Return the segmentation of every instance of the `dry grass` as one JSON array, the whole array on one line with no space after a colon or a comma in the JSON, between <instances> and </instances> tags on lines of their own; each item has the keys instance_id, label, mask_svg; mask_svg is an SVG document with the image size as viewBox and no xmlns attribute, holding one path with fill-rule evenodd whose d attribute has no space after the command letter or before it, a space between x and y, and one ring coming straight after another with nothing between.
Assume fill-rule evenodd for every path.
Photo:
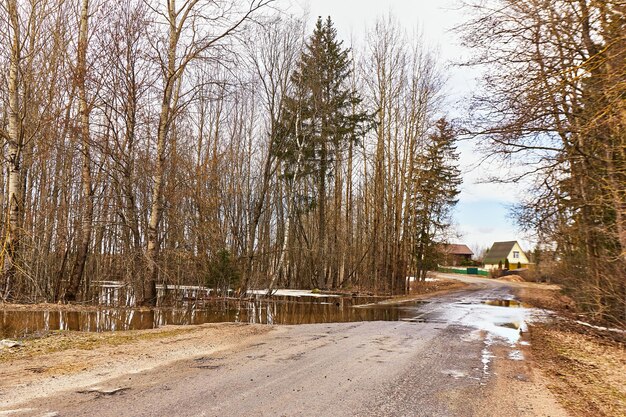
<instances>
[{"instance_id":1,"label":"dry grass","mask_svg":"<svg viewBox=\"0 0 626 417\"><path fill-rule=\"evenodd\" d=\"M422 295L429 294L438 293L442 291L450 291L459 289L464 288L468 286L468 284L455 280L441 279L437 279L436 281L418 282L411 282L410 295Z\"/></svg>"},{"instance_id":2,"label":"dry grass","mask_svg":"<svg viewBox=\"0 0 626 417\"><path fill-rule=\"evenodd\" d=\"M157 329L102 333L66 332L55 332L44 338L24 341L24 346L0 351L0 405L8 407L44 396L50 396L62 391L82 389L131 373L139 373L185 359L210 355L218 351L244 345L271 331L281 332L269 326L221 323L192 326L170 326Z\"/></svg>"},{"instance_id":3,"label":"dry grass","mask_svg":"<svg viewBox=\"0 0 626 417\"><path fill-rule=\"evenodd\" d=\"M574 316L575 304L571 298L561 293L560 287L552 285L546 287L544 283L540 288L539 284L534 284L531 286L526 286L517 288L516 292L520 300L533 307L553 311L562 316Z\"/></svg>"},{"instance_id":4,"label":"dry grass","mask_svg":"<svg viewBox=\"0 0 626 417\"><path fill-rule=\"evenodd\" d=\"M198 326L186 326L188 327L166 328L136 331L112 332L99 333L67 331L58 331L52 332L41 338L26 340L21 347L0 349L0 363L18 359L25 359L71 349L84 350L90 350L107 346L119 346L144 341L168 338L191 332L198 331Z\"/></svg>"},{"instance_id":5,"label":"dry grass","mask_svg":"<svg viewBox=\"0 0 626 417\"><path fill-rule=\"evenodd\" d=\"M602 332L575 324L576 310L574 301L556 289L527 287L518 289L518 295L523 302L532 306L556 312L559 318L548 323L532 325L530 334L532 354L537 365L550 380L550 389L569 412L576 416L621 417L626 415L626 353L623 339L619 339L619 335Z\"/></svg>"},{"instance_id":6,"label":"dry grass","mask_svg":"<svg viewBox=\"0 0 626 417\"><path fill-rule=\"evenodd\" d=\"M535 326L531 329L531 344L534 357L538 365L551 379L550 389L557 395L561 403L574 415L587 416L626 416L626 355L623 343L601 338L596 335L580 333L581 329L565 324L558 326L551 324Z\"/></svg>"},{"instance_id":7,"label":"dry grass","mask_svg":"<svg viewBox=\"0 0 626 417\"><path fill-rule=\"evenodd\" d=\"M400 302L433 296L441 294L450 291L458 290L469 286L469 284L451 279L438 278L434 281L418 282L412 281L409 294L395 296L375 294L371 292L365 292L361 293L347 290L338 290L328 291L329 294L337 294L347 296L354 295L379 297L387 303Z\"/></svg>"},{"instance_id":8,"label":"dry grass","mask_svg":"<svg viewBox=\"0 0 626 417\"><path fill-rule=\"evenodd\" d=\"M411 282L411 285L409 294L392 298L386 301L388 303L405 302L415 300L426 299L435 296L462 289L468 287L469 284L455 280L443 279L437 278L437 281L415 282Z\"/></svg>"},{"instance_id":9,"label":"dry grass","mask_svg":"<svg viewBox=\"0 0 626 417\"><path fill-rule=\"evenodd\" d=\"M96 311L108 308L108 307L99 305L80 303L46 303L24 304L4 303L0 301L0 311L40 311L44 310L55 311ZM137 311L142 309L133 308Z\"/></svg>"}]
</instances>

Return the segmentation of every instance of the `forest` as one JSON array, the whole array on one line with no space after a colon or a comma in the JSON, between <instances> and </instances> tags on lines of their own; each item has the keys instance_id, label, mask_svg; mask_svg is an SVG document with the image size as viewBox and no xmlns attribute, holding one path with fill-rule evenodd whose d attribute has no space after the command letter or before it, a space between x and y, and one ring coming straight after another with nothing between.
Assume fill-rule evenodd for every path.
<instances>
[{"instance_id":1,"label":"forest","mask_svg":"<svg viewBox=\"0 0 626 417\"><path fill-rule=\"evenodd\" d=\"M432 251L434 236L445 229L460 178L456 167L455 130L439 107L443 82L438 63L418 37L409 37L390 18L381 18L368 34L367 47L357 53L340 41L330 18L320 18L308 32L302 19L273 9L270 1L120 1L7 0L2 6L3 42L2 66L5 74L2 95L3 168L1 182L3 201L2 299L28 301L89 300L94 286L105 281L123 281L136 290L138 304L155 304L157 285L197 285L244 290L251 287L356 288L402 294L415 250Z\"/></svg>"},{"instance_id":2,"label":"forest","mask_svg":"<svg viewBox=\"0 0 626 417\"><path fill-rule=\"evenodd\" d=\"M626 323L626 282L625 5L619 1L575 0L472 1L467 4L469 21L457 29L475 55L461 65L487 68L480 89L473 95L466 120L452 119L445 105L445 69L419 35L411 35L390 15L382 16L355 47L340 39L331 17L321 17L310 27L305 16L292 16L271 0L119 0L3 0L0 7L1 39L0 133L3 141L0 180L2 238L0 299L25 302L89 301L101 282L122 281L135 290L137 304L154 305L159 285L205 285L218 289L276 288L345 289L389 293L405 293L407 276L422 277L437 264L436 245L449 239L452 212L462 181L456 144L459 139L471 140L488 155L484 164L501 163L515 167L510 175L499 175L493 181L534 184L514 211L521 226L538 236L537 262L554 265L547 273L567 286L583 308L601 320Z\"/></svg>"}]
</instances>

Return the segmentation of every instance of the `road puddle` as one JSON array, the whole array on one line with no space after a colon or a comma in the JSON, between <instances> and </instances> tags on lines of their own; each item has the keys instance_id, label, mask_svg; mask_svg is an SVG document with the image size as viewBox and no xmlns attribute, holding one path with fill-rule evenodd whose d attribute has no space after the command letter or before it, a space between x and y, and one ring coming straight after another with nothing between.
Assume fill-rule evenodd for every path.
<instances>
[{"instance_id":1,"label":"road puddle","mask_svg":"<svg viewBox=\"0 0 626 417\"><path fill-rule=\"evenodd\" d=\"M489 349L490 345L491 344L486 342L484 347L481 352L481 362L483 367L482 369L483 373L483 377L488 377L490 374L490 365L492 361L495 356L491 353L493 352Z\"/></svg>"},{"instance_id":2,"label":"road puddle","mask_svg":"<svg viewBox=\"0 0 626 417\"><path fill-rule=\"evenodd\" d=\"M507 344L512 345L516 344L520 339L521 335L527 330L526 323L530 320L531 316L535 311L524 306L520 303L514 300L498 300L498 303L492 300L488 300L477 303L456 303L453 308L445 314L448 319L464 326L488 333L496 340L500 340Z\"/></svg>"},{"instance_id":3,"label":"road puddle","mask_svg":"<svg viewBox=\"0 0 626 417\"><path fill-rule=\"evenodd\" d=\"M497 300L489 300L483 301L483 304L490 305L490 306L507 307L518 308L522 308L527 307L520 302L516 300L508 299L499 299Z\"/></svg>"},{"instance_id":4,"label":"road puddle","mask_svg":"<svg viewBox=\"0 0 626 417\"><path fill-rule=\"evenodd\" d=\"M474 300L468 303L464 301L459 302L446 314L448 319L471 329L472 340L478 336L483 342L480 358L482 366L482 384L486 384L488 379L492 373L492 363L496 358L495 352L499 352L504 347L504 358L514 361L521 361L526 360L521 346L528 346L529 342L521 339L528 330L527 324L532 321L541 320L545 317L546 312L529 307L516 300L504 298L500 299ZM499 345L500 349L494 349L494 345Z\"/></svg>"},{"instance_id":5,"label":"road puddle","mask_svg":"<svg viewBox=\"0 0 626 417\"><path fill-rule=\"evenodd\" d=\"M464 372L457 370L444 370L443 373L455 379L459 379L464 378L469 376Z\"/></svg>"}]
</instances>

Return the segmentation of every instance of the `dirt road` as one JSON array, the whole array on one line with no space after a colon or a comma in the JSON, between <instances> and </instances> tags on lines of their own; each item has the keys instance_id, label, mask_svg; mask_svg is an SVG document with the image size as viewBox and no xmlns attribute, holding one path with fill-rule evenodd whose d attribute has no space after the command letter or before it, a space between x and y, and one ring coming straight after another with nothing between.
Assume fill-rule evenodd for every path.
<instances>
[{"instance_id":1,"label":"dirt road","mask_svg":"<svg viewBox=\"0 0 626 417\"><path fill-rule=\"evenodd\" d=\"M426 301L401 305L404 321L319 324L295 326L276 326L269 332L243 342L230 349L182 360L136 374L130 366L126 373L113 379L21 403L16 399L1 411L0 415L65 416L321 416L561 416L566 414L548 393L540 376L532 369L524 334L526 321L534 314L527 309L501 306L513 297L511 289L514 284L469 278L476 288L437 297Z\"/></svg>"}]
</instances>

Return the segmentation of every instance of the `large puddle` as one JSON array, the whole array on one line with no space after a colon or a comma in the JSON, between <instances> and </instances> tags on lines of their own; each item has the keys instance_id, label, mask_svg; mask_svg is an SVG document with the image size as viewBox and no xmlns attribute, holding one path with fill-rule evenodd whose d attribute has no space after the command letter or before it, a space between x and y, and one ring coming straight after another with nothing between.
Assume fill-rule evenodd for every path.
<instances>
[{"instance_id":1,"label":"large puddle","mask_svg":"<svg viewBox=\"0 0 626 417\"><path fill-rule=\"evenodd\" d=\"M163 307L152 309L117 308L109 307L88 311L46 310L29 311L17 310L8 310L0 311L0 338L21 338L43 334L50 331L65 330L96 332L151 329L166 325L193 325L207 323L231 322L267 324L302 324L340 322L416 320L416 303L407 304L402 306L389 304L383 305L368 304L382 299L373 297L276 297L269 299L246 300L226 299L207 301L201 304L191 303L177 307ZM365 304L370 305L358 308L354 306Z\"/></svg>"},{"instance_id":2,"label":"large puddle","mask_svg":"<svg viewBox=\"0 0 626 417\"><path fill-rule=\"evenodd\" d=\"M51 331L64 330L98 332L151 329L167 325L194 325L208 323L229 322L267 324L286 324L290 325L320 323L374 321L400 321L456 324L485 331L497 338L505 340L511 344L515 344L524 330L529 310L514 300L482 300L472 297L440 302L436 300L407 302L399 304L381 303L383 297L346 297L306 293L299 291L281 290L281 295L269 298L263 297L250 300L216 298L200 301L180 303L175 307L159 307L152 309L143 309L109 306L72 311L65 308L29 311L23 310L0 310L0 339L13 338L37 337Z\"/></svg>"}]
</instances>

